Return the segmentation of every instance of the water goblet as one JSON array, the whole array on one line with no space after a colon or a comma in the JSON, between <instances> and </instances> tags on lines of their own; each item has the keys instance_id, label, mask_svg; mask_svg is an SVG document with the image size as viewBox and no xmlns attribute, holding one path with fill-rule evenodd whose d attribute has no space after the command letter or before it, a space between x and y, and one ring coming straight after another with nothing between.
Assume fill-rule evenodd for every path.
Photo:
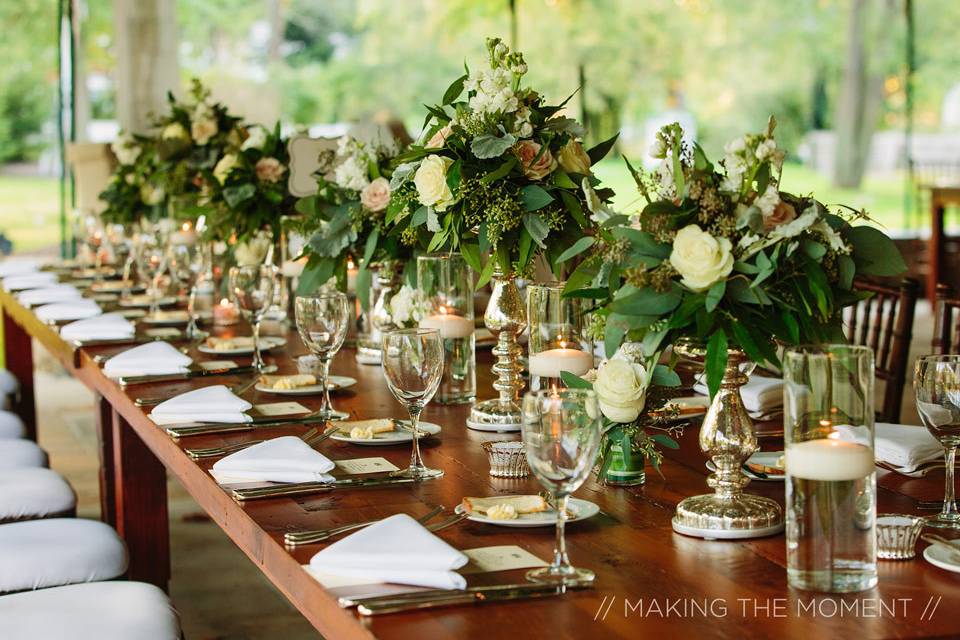
<instances>
[{"instance_id":1,"label":"water goblet","mask_svg":"<svg viewBox=\"0 0 960 640\"><path fill-rule=\"evenodd\" d=\"M261 373L275 372L276 366L267 366L262 357L260 338L260 327L264 316L272 301L274 290L277 285L278 268L271 265L248 265L232 267L229 272L229 291L234 302L251 325L253 330L254 354L252 365Z\"/></svg>"},{"instance_id":2,"label":"water goblet","mask_svg":"<svg viewBox=\"0 0 960 640\"><path fill-rule=\"evenodd\" d=\"M168 261L171 277L186 291L188 298L187 310L189 318L188 324L185 330L186 336L191 339L197 339L207 336L206 332L201 331L197 324L197 317L195 308L197 288L201 278L203 269L202 253L198 250L196 244L171 244L168 253Z\"/></svg>"},{"instance_id":3,"label":"water goblet","mask_svg":"<svg viewBox=\"0 0 960 640\"><path fill-rule=\"evenodd\" d=\"M329 367L332 360L343 344L351 317L351 309L346 295L338 291L324 292L309 296L300 296L295 299L295 319L298 332L304 344L317 358L320 383L323 387L323 399L318 414L327 420L342 419L350 415L332 410L329 393Z\"/></svg>"},{"instance_id":4,"label":"water goblet","mask_svg":"<svg viewBox=\"0 0 960 640\"><path fill-rule=\"evenodd\" d=\"M153 317L159 312L161 289L160 280L167 267L167 261L164 246L156 235L144 233L140 235L136 249L136 263L138 275L149 292L150 298L149 314Z\"/></svg>"},{"instance_id":5,"label":"water goblet","mask_svg":"<svg viewBox=\"0 0 960 640\"><path fill-rule=\"evenodd\" d=\"M944 448L946 477L944 503L940 513L927 519L925 525L931 527L960 529L960 513L957 508L954 490L954 466L957 448L960 443L960 355L941 355L918 358L915 367L914 384L918 412L924 425Z\"/></svg>"},{"instance_id":6,"label":"water goblet","mask_svg":"<svg viewBox=\"0 0 960 640\"><path fill-rule=\"evenodd\" d=\"M595 392L583 389L545 389L525 394L522 407L522 436L530 469L551 495L551 503L557 514L556 539L553 561L549 566L533 570L526 574L527 579L534 582L568 585L592 582L595 574L587 569L572 566L567 555L564 531L569 495L581 486L593 468L598 454L601 438L601 413Z\"/></svg>"},{"instance_id":7,"label":"water goblet","mask_svg":"<svg viewBox=\"0 0 960 640\"><path fill-rule=\"evenodd\" d=\"M419 418L424 408L433 397L439 386L443 371L444 355L443 342L437 329L414 328L389 331L382 334L381 345L383 368L388 387L396 399L407 408L410 418L413 444L410 465L404 470L393 472L392 476L419 479L430 479L442 476L444 471L426 467L423 463L419 446Z\"/></svg>"}]
</instances>

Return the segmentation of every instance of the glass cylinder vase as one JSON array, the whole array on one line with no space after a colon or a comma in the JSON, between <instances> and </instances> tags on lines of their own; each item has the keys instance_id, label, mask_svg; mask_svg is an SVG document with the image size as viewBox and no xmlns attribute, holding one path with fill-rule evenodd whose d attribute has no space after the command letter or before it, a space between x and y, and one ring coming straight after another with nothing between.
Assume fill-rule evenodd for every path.
<instances>
[{"instance_id":1,"label":"glass cylinder vase","mask_svg":"<svg viewBox=\"0 0 960 640\"><path fill-rule=\"evenodd\" d=\"M370 266L372 274L367 310L363 315L359 332L356 359L360 364L381 365L381 342L382 332L398 328L391 314L391 299L400 291L402 284L402 266L399 262L386 261Z\"/></svg>"},{"instance_id":2,"label":"glass cylinder vase","mask_svg":"<svg viewBox=\"0 0 960 640\"><path fill-rule=\"evenodd\" d=\"M790 586L800 589L828 592L853 592L869 589L877 584L876 543L876 486L874 456L874 363L872 350L863 346L828 345L787 350L783 360L785 437L787 574Z\"/></svg>"},{"instance_id":3,"label":"glass cylinder vase","mask_svg":"<svg viewBox=\"0 0 960 640\"><path fill-rule=\"evenodd\" d=\"M476 386L475 329L472 275L464 259L458 254L436 254L417 257L417 276L418 290L425 300L425 311L419 322L419 327L437 329L444 343L444 373L434 400L442 404L460 404L472 402L476 396Z\"/></svg>"},{"instance_id":4,"label":"glass cylinder vase","mask_svg":"<svg viewBox=\"0 0 960 640\"><path fill-rule=\"evenodd\" d=\"M563 298L564 282L533 283L527 287L527 312L529 324L529 340L528 344L530 384L530 389L534 391L544 388L562 388L566 386L562 381L561 372L566 371L578 376L584 376L593 366L593 345L587 334L585 319L580 298Z\"/></svg>"}]
</instances>

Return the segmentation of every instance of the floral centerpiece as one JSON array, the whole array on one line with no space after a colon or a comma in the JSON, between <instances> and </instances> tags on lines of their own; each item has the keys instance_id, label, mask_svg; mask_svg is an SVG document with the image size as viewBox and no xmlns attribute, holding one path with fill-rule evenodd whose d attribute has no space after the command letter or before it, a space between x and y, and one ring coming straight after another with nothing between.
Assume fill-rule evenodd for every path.
<instances>
[{"instance_id":1,"label":"floral centerpiece","mask_svg":"<svg viewBox=\"0 0 960 640\"><path fill-rule=\"evenodd\" d=\"M777 343L796 344L843 340L840 310L867 295L852 289L856 275L889 276L904 272L906 266L892 241L874 226L853 223L868 219L866 213L845 209L833 212L813 197L790 194L779 190L784 155L773 138L775 123L772 117L765 131L734 140L726 146L724 160L714 165L698 145L685 143L680 125L667 125L658 134L651 154L661 159L660 167L648 174L630 169L647 203L635 221L619 215L594 237L581 239L563 258L591 251L568 282L567 293L597 300L596 322L610 355L623 340L640 341L649 354L685 338L706 346L706 375L711 396L717 392L726 365L728 348L742 350L751 361L778 366Z\"/></svg>"},{"instance_id":2,"label":"floral centerpiece","mask_svg":"<svg viewBox=\"0 0 960 640\"><path fill-rule=\"evenodd\" d=\"M366 307L369 297L371 265L387 263L405 269L408 279L415 278L414 243L397 229L390 228L386 223L385 217L391 194L392 163L400 151L399 144L390 136L361 141L351 136L343 136L338 142L338 148L329 165L321 168L317 194L302 198L296 203L296 210L305 216L299 228L308 238L304 253L309 257L298 286L301 292L310 292L335 277L339 288L346 289L348 264L359 267L356 286L361 303ZM322 175L333 175L329 180Z\"/></svg>"},{"instance_id":3,"label":"floral centerpiece","mask_svg":"<svg viewBox=\"0 0 960 640\"><path fill-rule=\"evenodd\" d=\"M513 52L498 38L487 40L488 60L484 69L469 71L451 84L438 105L429 107L422 140L400 156L390 184L392 193L385 217L406 241L415 241L429 251L444 250L460 251L469 266L480 274L478 287L489 280L496 265L505 274L530 275L536 255L543 254L552 268L557 258L592 225L585 214L587 190L605 200L613 194L609 190L591 191L598 183L590 168L612 148L615 137L587 151L582 147L583 127L574 120L561 114L565 104L548 105L541 94L521 84L528 69L521 52ZM489 251L494 256L483 265L481 257Z\"/></svg>"},{"instance_id":4,"label":"floral centerpiece","mask_svg":"<svg viewBox=\"0 0 960 640\"><path fill-rule=\"evenodd\" d=\"M117 162L107 188L98 197L107 205L100 216L106 224L130 224L135 223L145 216L155 218L162 216L165 199L164 189L153 186L151 179L156 170L156 155L152 140L148 137L122 133L110 147Z\"/></svg>"}]
</instances>

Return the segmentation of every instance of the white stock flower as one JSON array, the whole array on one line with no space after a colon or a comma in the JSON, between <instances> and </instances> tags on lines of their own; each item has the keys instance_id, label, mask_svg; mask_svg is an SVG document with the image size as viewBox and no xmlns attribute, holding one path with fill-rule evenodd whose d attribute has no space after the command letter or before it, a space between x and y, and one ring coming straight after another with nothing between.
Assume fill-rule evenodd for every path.
<instances>
[{"instance_id":1,"label":"white stock flower","mask_svg":"<svg viewBox=\"0 0 960 640\"><path fill-rule=\"evenodd\" d=\"M234 154L225 154L216 164L212 172L214 176L221 185L224 185L226 179L229 175L236 167L238 163L238 157Z\"/></svg>"},{"instance_id":2,"label":"white stock flower","mask_svg":"<svg viewBox=\"0 0 960 640\"><path fill-rule=\"evenodd\" d=\"M241 146L241 150L256 149L262 149L267 139L267 132L262 126L256 125L248 129L248 136Z\"/></svg>"},{"instance_id":3,"label":"white stock flower","mask_svg":"<svg viewBox=\"0 0 960 640\"><path fill-rule=\"evenodd\" d=\"M446 181L446 174L453 160L444 156L430 155L423 159L414 176L414 183L417 189L419 202L426 206L432 206L438 212L443 211L454 202L454 196Z\"/></svg>"},{"instance_id":4,"label":"white stock flower","mask_svg":"<svg viewBox=\"0 0 960 640\"><path fill-rule=\"evenodd\" d=\"M367 172L368 168L366 162L357 155L350 155L335 168L334 175L334 181L340 186L346 189L357 191L362 191L369 183Z\"/></svg>"},{"instance_id":5,"label":"white stock flower","mask_svg":"<svg viewBox=\"0 0 960 640\"><path fill-rule=\"evenodd\" d=\"M703 291L708 289L716 282L726 277L732 271L734 260L731 241L726 238L716 238L704 231L697 224L691 224L678 231L674 240L669 261L681 276L683 284L693 291Z\"/></svg>"},{"instance_id":6,"label":"white stock flower","mask_svg":"<svg viewBox=\"0 0 960 640\"><path fill-rule=\"evenodd\" d=\"M839 233L831 227L827 221L822 219L810 227L810 230L818 233L821 237L827 241L833 251L846 254L851 251Z\"/></svg>"},{"instance_id":7,"label":"white stock flower","mask_svg":"<svg viewBox=\"0 0 960 640\"><path fill-rule=\"evenodd\" d=\"M776 142L772 139L769 138L762 141L756 148L755 155L758 160L763 161L774 158L777 150Z\"/></svg>"},{"instance_id":8,"label":"white stock flower","mask_svg":"<svg viewBox=\"0 0 960 640\"><path fill-rule=\"evenodd\" d=\"M658 134L655 138L653 143L652 143L648 152L651 157L659 159L662 159L666 157L666 145L662 137Z\"/></svg>"},{"instance_id":9,"label":"white stock flower","mask_svg":"<svg viewBox=\"0 0 960 640\"><path fill-rule=\"evenodd\" d=\"M734 155L745 150L746 148L746 141L745 137L741 137L732 140L724 146L724 152L728 155Z\"/></svg>"},{"instance_id":10,"label":"white stock flower","mask_svg":"<svg viewBox=\"0 0 960 640\"><path fill-rule=\"evenodd\" d=\"M756 199L753 204L759 209L764 217L769 217L780 202L779 192L774 185L770 184L766 188L765 192Z\"/></svg>"},{"instance_id":11,"label":"white stock flower","mask_svg":"<svg viewBox=\"0 0 960 640\"><path fill-rule=\"evenodd\" d=\"M644 408L647 385L647 372L643 365L620 359L612 359L600 366L592 386L598 398L601 413L611 421L619 423L630 423L636 420Z\"/></svg>"}]
</instances>

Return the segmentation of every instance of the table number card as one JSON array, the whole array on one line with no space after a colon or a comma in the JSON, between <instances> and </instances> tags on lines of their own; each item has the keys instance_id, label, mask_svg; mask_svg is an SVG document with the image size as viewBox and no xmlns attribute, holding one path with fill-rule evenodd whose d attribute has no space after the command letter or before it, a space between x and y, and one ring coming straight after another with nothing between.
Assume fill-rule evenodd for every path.
<instances>
[{"instance_id":1,"label":"table number card","mask_svg":"<svg viewBox=\"0 0 960 640\"><path fill-rule=\"evenodd\" d=\"M363 474L395 471L399 469L383 457L371 457L365 458L336 461L336 467L348 474Z\"/></svg>"},{"instance_id":2,"label":"table number card","mask_svg":"<svg viewBox=\"0 0 960 640\"><path fill-rule=\"evenodd\" d=\"M146 336L158 338L174 337L178 337L182 334L179 329L171 327L166 327L164 328L154 328L145 330L144 333Z\"/></svg>"},{"instance_id":3,"label":"table number card","mask_svg":"<svg viewBox=\"0 0 960 640\"><path fill-rule=\"evenodd\" d=\"M226 360L217 360L213 361L207 361L198 363L201 368L205 370L216 370L237 368L237 364L235 362Z\"/></svg>"},{"instance_id":4,"label":"table number card","mask_svg":"<svg viewBox=\"0 0 960 640\"><path fill-rule=\"evenodd\" d=\"M470 558L470 564L460 569L460 573L464 574L490 572L542 567L549 564L517 545L502 545L465 550L462 552Z\"/></svg>"},{"instance_id":5,"label":"table number card","mask_svg":"<svg viewBox=\"0 0 960 640\"><path fill-rule=\"evenodd\" d=\"M297 402L278 402L255 405L254 408L260 415L268 417L297 414L309 413L310 411L307 407Z\"/></svg>"}]
</instances>

